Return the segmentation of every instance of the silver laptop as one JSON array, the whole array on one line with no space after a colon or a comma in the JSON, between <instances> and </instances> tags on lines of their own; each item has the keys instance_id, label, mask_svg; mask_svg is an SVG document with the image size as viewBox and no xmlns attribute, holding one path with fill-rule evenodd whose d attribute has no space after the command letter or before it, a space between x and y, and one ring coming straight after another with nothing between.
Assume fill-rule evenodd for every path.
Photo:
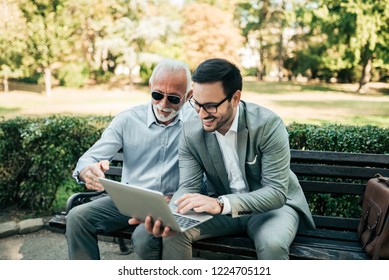
<instances>
[{"instance_id":1,"label":"silver laptop","mask_svg":"<svg viewBox=\"0 0 389 280\"><path fill-rule=\"evenodd\" d=\"M99 180L104 187L106 191L111 198L121 214L141 220L144 220L147 216L151 216L154 221L159 220L162 222L163 226L169 226L173 231L182 232L212 218L214 216L208 214L191 212L187 214L183 215L175 212L175 209L170 207L166 201L164 195L160 192L130 185L104 178L99 178Z\"/></svg>"}]
</instances>

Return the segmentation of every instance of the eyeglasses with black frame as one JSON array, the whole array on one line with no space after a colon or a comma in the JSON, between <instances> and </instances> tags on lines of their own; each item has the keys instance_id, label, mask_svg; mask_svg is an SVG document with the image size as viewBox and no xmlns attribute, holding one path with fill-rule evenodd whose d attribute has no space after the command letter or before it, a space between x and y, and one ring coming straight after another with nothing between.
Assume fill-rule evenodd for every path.
<instances>
[{"instance_id":1,"label":"eyeglasses with black frame","mask_svg":"<svg viewBox=\"0 0 389 280\"><path fill-rule=\"evenodd\" d=\"M210 114L214 114L217 113L217 108L227 100L228 100L228 97L224 98L223 100L218 103L209 103L201 104L191 97L189 100L190 105L194 108L197 113L199 113L201 108L203 108L206 112Z\"/></svg>"},{"instance_id":2,"label":"eyeglasses with black frame","mask_svg":"<svg viewBox=\"0 0 389 280\"><path fill-rule=\"evenodd\" d=\"M182 97L177 96L175 95L171 95L165 94L155 91L154 90L151 94L151 95L153 99L158 101L161 100L166 96L168 100L171 104L175 104L175 105L180 103Z\"/></svg>"}]
</instances>

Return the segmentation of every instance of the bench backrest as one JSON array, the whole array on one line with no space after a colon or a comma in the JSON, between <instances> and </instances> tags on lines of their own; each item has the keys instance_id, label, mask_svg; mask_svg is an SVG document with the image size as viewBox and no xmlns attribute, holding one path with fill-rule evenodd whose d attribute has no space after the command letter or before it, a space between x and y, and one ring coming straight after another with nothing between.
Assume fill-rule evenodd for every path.
<instances>
[{"instance_id":1,"label":"bench backrest","mask_svg":"<svg viewBox=\"0 0 389 280\"><path fill-rule=\"evenodd\" d=\"M384 176L389 176L389 155L379 154L352 153L319 151L311 151L291 150L291 168L298 177L301 185L307 197L313 194L330 194L336 197L340 197L345 195L358 197L360 203L367 181L378 173ZM359 218L353 218L335 217L320 215L314 215L314 219L317 227L322 228L340 229L357 231Z\"/></svg>"},{"instance_id":2,"label":"bench backrest","mask_svg":"<svg viewBox=\"0 0 389 280\"><path fill-rule=\"evenodd\" d=\"M367 181L378 173L389 178L389 155L335 152L321 151L311 151L291 150L291 169L297 176L308 200L314 195L321 194L329 194L339 197L343 195L356 196L360 202L365 189ZM357 231L359 218L350 218L320 215L314 215L314 219L317 227L320 228ZM118 153L113 159L111 163L111 168L106 173L106 175L117 178L121 176L122 171L123 153Z\"/></svg>"}]
</instances>

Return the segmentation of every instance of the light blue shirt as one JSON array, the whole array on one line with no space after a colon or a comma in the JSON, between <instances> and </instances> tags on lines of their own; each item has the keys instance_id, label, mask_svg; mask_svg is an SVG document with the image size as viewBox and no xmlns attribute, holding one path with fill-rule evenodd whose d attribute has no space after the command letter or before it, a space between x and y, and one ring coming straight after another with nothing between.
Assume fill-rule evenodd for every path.
<instances>
[{"instance_id":1,"label":"light blue shirt","mask_svg":"<svg viewBox=\"0 0 389 280\"><path fill-rule=\"evenodd\" d=\"M151 103L140 105L119 113L105 130L100 138L79 160L73 173L73 177L77 178L80 171L88 165L104 160L111 160L116 153L122 148L124 161L121 181L127 184L143 187L149 189L160 191L166 195L172 194L177 190L179 183L178 148L182 124L182 121L197 117L197 115L187 102L173 122L166 126L158 123L154 115Z\"/></svg>"}]
</instances>

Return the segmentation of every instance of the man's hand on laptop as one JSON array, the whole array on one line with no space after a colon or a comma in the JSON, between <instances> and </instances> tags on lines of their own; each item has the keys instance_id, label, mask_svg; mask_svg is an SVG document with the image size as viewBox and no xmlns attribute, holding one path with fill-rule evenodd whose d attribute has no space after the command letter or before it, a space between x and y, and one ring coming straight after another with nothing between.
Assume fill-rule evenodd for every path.
<instances>
[{"instance_id":1,"label":"man's hand on laptop","mask_svg":"<svg viewBox=\"0 0 389 280\"><path fill-rule=\"evenodd\" d=\"M81 170L80 174L79 175L80 180L84 181L87 189L100 191L105 189L104 188L101 184L98 179L100 177L105 177L104 172L108 170L109 168L109 161L107 160L103 160L101 161L96 163L88 166Z\"/></svg>"},{"instance_id":2,"label":"man's hand on laptop","mask_svg":"<svg viewBox=\"0 0 389 280\"><path fill-rule=\"evenodd\" d=\"M177 213L184 214L192 210L198 213L205 212L212 214L220 214L222 210L221 207L215 198L200 194L196 193L187 193L178 198L175 202L177 206Z\"/></svg>"}]
</instances>

